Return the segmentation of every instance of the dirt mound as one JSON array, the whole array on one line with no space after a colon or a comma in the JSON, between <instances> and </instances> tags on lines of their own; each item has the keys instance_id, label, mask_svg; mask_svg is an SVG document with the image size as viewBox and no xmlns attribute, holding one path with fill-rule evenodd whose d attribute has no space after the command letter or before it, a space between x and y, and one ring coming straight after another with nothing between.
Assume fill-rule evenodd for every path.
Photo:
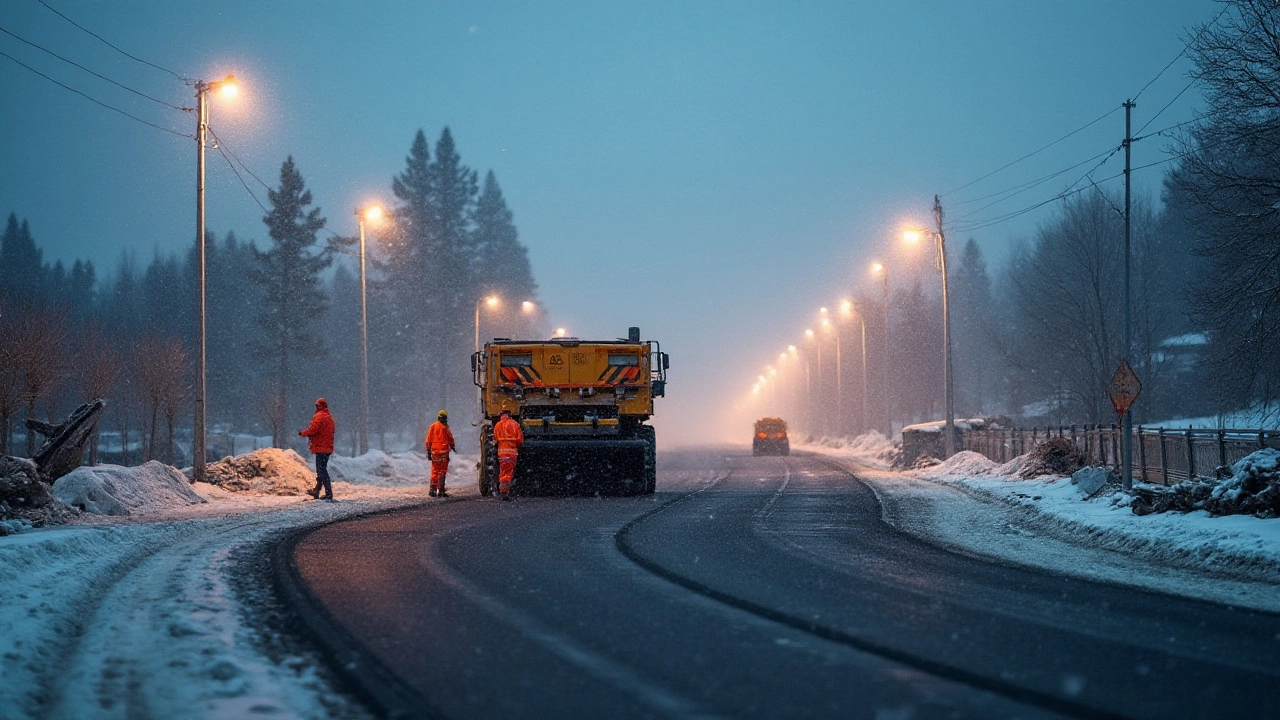
<instances>
[{"instance_id":1,"label":"dirt mound","mask_svg":"<svg viewBox=\"0 0 1280 720\"><path fill-rule=\"evenodd\" d=\"M1171 511L1185 512L1205 510L1214 515L1250 514L1260 518L1280 518L1280 452L1269 447L1253 453L1231 466L1232 475L1216 480L1196 480L1179 483L1169 488L1135 488L1135 498L1131 506L1134 514L1141 515Z\"/></svg>"},{"instance_id":2,"label":"dirt mound","mask_svg":"<svg viewBox=\"0 0 1280 720\"><path fill-rule=\"evenodd\" d=\"M39 477L36 465L28 459L0 455L0 537L29 528L63 523L78 514L76 510L58 501L50 495L49 488Z\"/></svg>"},{"instance_id":3,"label":"dirt mound","mask_svg":"<svg viewBox=\"0 0 1280 720\"><path fill-rule=\"evenodd\" d=\"M1067 438L1052 438L1037 446L1028 456L1018 474L1025 479L1046 475L1070 475L1087 464L1087 459L1082 450Z\"/></svg>"},{"instance_id":4,"label":"dirt mound","mask_svg":"<svg viewBox=\"0 0 1280 720\"><path fill-rule=\"evenodd\" d=\"M225 458L206 467L206 481L230 491L272 495L303 495L315 486L316 476L303 458L294 451L274 448L263 448L244 455Z\"/></svg>"},{"instance_id":5,"label":"dirt mound","mask_svg":"<svg viewBox=\"0 0 1280 720\"><path fill-rule=\"evenodd\" d=\"M937 466L942 462L939 459L926 454L922 454L916 458L914 462L911 465L911 469L920 470L930 468Z\"/></svg>"}]
</instances>

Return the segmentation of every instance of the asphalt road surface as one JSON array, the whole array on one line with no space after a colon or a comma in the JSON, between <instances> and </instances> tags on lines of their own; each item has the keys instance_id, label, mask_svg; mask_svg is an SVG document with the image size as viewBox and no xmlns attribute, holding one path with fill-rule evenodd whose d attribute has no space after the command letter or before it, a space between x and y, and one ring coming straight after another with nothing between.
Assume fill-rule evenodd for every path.
<instances>
[{"instance_id":1,"label":"asphalt road surface","mask_svg":"<svg viewBox=\"0 0 1280 720\"><path fill-rule=\"evenodd\" d=\"M1280 718L1280 616L1057 576L949 552L885 525L874 493L854 477L811 456L754 458L732 450L662 454L657 496L634 498L519 498L510 504L471 495L423 507L332 524L300 538L284 562L313 608L304 612L309 624L377 703L403 716L455 718L917 718L1113 717L1158 718Z\"/></svg>"}]
</instances>

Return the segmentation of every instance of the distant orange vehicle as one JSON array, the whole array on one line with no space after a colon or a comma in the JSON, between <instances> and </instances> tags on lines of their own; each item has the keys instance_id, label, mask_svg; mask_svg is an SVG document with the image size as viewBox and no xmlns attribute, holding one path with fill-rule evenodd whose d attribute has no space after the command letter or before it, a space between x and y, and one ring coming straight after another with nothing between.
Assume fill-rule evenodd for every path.
<instances>
[{"instance_id":1,"label":"distant orange vehicle","mask_svg":"<svg viewBox=\"0 0 1280 720\"><path fill-rule=\"evenodd\" d=\"M753 442L753 455L789 455L789 441L786 422L779 418L763 418L756 421Z\"/></svg>"}]
</instances>

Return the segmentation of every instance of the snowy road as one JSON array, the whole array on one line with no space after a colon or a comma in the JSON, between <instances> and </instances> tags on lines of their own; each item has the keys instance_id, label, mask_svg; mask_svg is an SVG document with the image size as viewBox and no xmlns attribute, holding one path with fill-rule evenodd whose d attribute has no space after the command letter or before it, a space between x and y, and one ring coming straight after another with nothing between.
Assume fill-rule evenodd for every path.
<instances>
[{"instance_id":1,"label":"snowy road","mask_svg":"<svg viewBox=\"0 0 1280 720\"><path fill-rule=\"evenodd\" d=\"M433 516L414 509L332 525L301 538L293 556L298 575L327 611L320 626L368 678L386 703L422 717L1042 717L1271 717L1280 714L1280 617L1000 564L943 550L885 525L875 495L855 478L814 457L758 458L687 452L663 455L659 492L655 498L524 499L508 504L474 498L435 506Z\"/></svg>"}]
</instances>

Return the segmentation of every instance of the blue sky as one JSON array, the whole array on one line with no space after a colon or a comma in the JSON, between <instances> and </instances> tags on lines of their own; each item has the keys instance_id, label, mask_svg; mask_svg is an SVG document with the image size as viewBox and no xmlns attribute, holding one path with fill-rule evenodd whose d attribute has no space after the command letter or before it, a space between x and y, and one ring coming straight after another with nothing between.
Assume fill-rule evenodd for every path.
<instances>
[{"instance_id":1,"label":"blue sky","mask_svg":"<svg viewBox=\"0 0 1280 720\"><path fill-rule=\"evenodd\" d=\"M571 3L95 2L48 0L52 6L137 56L195 78L235 73L244 83L241 100L212 107L212 127L258 176L274 185L281 161L291 153L336 233L354 233L353 208L363 200L385 198L419 127L434 139L445 124L453 130L465 163L496 172L530 253L550 320L583 337L613 337L638 324L674 357L669 395L659 421L667 438L703 439L719 431L722 409L744 393L758 370L801 332L816 310L865 285L869 260L883 256L902 223L927 220L933 194L952 190L1096 118L1135 94L1181 51L1188 26L1213 19L1220 6L1206 0L1039 2ZM0 211L26 217L49 258L89 257L105 272L126 248L143 260L187 246L194 234L194 144L107 111L0 57ZM121 57L32 0L10 0L0 10L0 26L169 103L190 104L190 92L174 78ZM985 204L961 202L1061 170L1120 143L1124 115L1118 114L993 178L942 198L952 219ZM98 98L177 132L191 132L192 117L123 92L0 34L0 50ZM209 155L208 227L262 240L261 211L217 154ZM1138 98L1134 128L1142 126L1188 83L1189 62L1182 58ZM1053 210L1049 208L973 233L994 263ZM1065 175L975 217L993 216L1051 197L1083 172ZM1152 122L1155 130L1191 118L1198 96L1193 87ZM1162 159L1167 140L1156 138L1135 145L1134 165ZM1159 193L1159 167L1135 175L1139 193ZM1118 155L1096 177L1119 172Z\"/></svg>"}]
</instances>

